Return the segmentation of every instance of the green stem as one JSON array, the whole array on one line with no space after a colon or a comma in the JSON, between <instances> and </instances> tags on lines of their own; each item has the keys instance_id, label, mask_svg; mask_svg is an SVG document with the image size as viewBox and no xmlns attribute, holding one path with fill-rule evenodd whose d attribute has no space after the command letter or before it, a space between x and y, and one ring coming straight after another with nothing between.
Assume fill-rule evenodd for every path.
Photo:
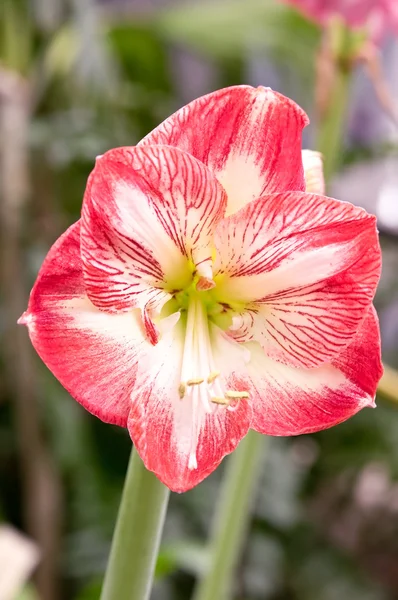
<instances>
[{"instance_id":1,"label":"green stem","mask_svg":"<svg viewBox=\"0 0 398 600\"><path fill-rule=\"evenodd\" d=\"M128 468L108 564L101 596L101 600L147 600L149 596L169 497L169 489L158 480L154 474L146 469L136 451L132 451Z\"/></svg>"},{"instance_id":2,"label":"green stem","mask_svg":"<svg viewBox=\"0 0 398 600\"><path fill-rule=\"evenodd\" d=\"M250 519L250 512L258 476L257 470L263 449L264 436L253 431L249 432L229 459L225 476L215 515L214 527L210 545L210 556L209 569L202 579L198 582L194 595L194 600L225 600L230 597L234 574L242 549Z\"/></svg>"},{"instance_id":3,"label":"green stem","mask_svg":"<svg viewBox=\"0 0 398 600\"><path fill-rule=\"evenodd\" d=\"M342 139L344 135L344 127L350 83L350 79L351 73L349 67L340 66L336 75L335 83L326 114L318 125L318 130L317 149L322 153L324 162L324 171L325 181L329 183L331 176L339 169L342 150Z\"/></svg>"}]
</instances>

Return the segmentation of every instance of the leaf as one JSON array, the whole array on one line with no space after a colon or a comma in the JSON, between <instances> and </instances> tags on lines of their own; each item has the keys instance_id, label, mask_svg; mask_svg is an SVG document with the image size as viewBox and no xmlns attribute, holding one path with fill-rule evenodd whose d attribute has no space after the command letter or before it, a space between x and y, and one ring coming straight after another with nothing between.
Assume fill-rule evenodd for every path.
<instances>
[{"instance_id":1,"label":"leaf","mask_svg":"<svg viewBox=\"0 0 398 600\"><path fill-rule=\"evenodd\" d=\"M127 23L112 26L109 30L109 41L114 53L118 56L119 62L126 78L132 82L139 83L145 87L147 91L154 90L170 91L170 82L165 47L154 28L145 23Z\"/></svg>"}]
</instances>

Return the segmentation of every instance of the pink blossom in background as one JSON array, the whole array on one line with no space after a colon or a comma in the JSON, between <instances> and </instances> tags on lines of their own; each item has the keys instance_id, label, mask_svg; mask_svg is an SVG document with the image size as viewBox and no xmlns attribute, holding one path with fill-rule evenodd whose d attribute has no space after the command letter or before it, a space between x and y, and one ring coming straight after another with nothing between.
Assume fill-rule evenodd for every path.
<instances>
[{"instance_id":1,"label":"pink blossom in background","mask_svg":"<svg viewBox=\"0 0 398 600\"><path fill-rule=\"evenodd\" d=\"M289 3L294 5L309 17L322 25L326 25L329 21L331 17L338 15L344 20L349 27L354 29L361 28L367 29L371 38L375 43L379 43L388 32L394 32L398 34L398 0L287 0Z\"/></svg>"},{"instance_id":2,"label":"pink blossom in background","mask_svg":"<svg viewBox=\"0 0 398 600\"><path fill-rule=\"evenodd\" d=\"M301 150L301 133L309 118L293 101L265 87L236 86L212 93L185 106L149 134L138 146L114 149L99 157L87 183L81 218L57 240L44 261L20 322L27 325L32 343L48 367L77 401L101 420L126 427L143 462L171 489L180 492L190 489L210 474L251 428L269 435L295 435L320 430L340 423L367 406L374 406L376 387L382 373L378 320L372 302L380 274L381 258L375 218L359 207L324 196L321 155Z\"/></svg>"}]
</instances>

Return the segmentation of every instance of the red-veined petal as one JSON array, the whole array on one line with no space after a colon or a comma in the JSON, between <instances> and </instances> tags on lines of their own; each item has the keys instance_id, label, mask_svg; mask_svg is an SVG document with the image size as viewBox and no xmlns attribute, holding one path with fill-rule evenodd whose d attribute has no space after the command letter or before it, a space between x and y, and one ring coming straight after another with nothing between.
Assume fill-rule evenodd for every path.
<instances>
[{"instance_id":1,"label":"red-veined petal","mask_svg":"<svg viewBox=\"0 0 398 600\"><path fill-rule=\"evenodd\" d=\"M194 268L206 281L212 278L211 262L212 238L217 223L224 216L227 196L218 181L204 165L188 154L175 148L156 146L112 149L99 159L89 181L85 196L82 214L81 247L85 280L89 298L99 309L115 312L137 306L141 308L148 306L149 313L163 304L169 297L167 292L182 288L190 283Z\"/></svg>"},{"instance_id":2,"label":"red-veined petal","mask_svg":"<svg viewBox=\"0 0 398 600\"><path fill-rule=\"evenodd\" d=\"M162 338L151 354L150 363L140 362L128 423L129 431L135 446L148 469L153 471L172 491L184 492L198 484L216 468L225 455L233 451L250 426L252 408L246 399L239 401L233 408L211 404L211 412L206 411L204 404L194 396L181 398L179 392L184 341L184 325L178 322L175 328ZM229 340L215 326L212 336L214 360L221 372L220 378L225 389L244 390L248 388L247 377L240 372L245 370L244 348Z\"/></svg>"},{"instance_id":3,"label":"red-veined petal","mask_svg":"<svg viewBox=\"0 0 398 600\"><path fill-rule=\"evenodd\" d=\"M30 338L36 350L44 362L71 395L89 411L104 421L125 427L131 402L130 395L134 384L137 361L144 347L148 346L135 312L112 315L97 309L86 296L80 254L80 222L76 222L60 237L50 250L42 266L31 294L28 309L19 321L28 326Z\"/></svg>"},{"instance_id":4,"label":"red-veined petal","mask_svg":"<svg viewBox=\"0 0 398 600\"><path fill-rule=\"evenodd\" d=\"M303 193L293 192L261 198L248 205L237 214L222 221L217 230L216 246L218 251L218 262L215 266L218 299L223 302L242 303L244 307L234 321L232 335L240 341L258 340L269 357L297 366L314 367L331 360L348 345L366 314L374 295L380 274L381 258L375 219L360 208L325 197Z\"/></svg>"},{"instance_id":5,"label":"red-veined petal","mask_svg":"<svg viewBox=\"0 0 398 600\"><path fill-rule=\"evenodd\" d=\"M380 354L380 337L377 316L372 306L369 312L352 343L333 362L314 369L301 369L289 367L268 359L257 344L250 344L252 358L248 368L253 384L251 395L253 410L252 428L261 433L280 436L298 435L318 431L335 425L344 421L366 406L374 406L374 400L377 384L383 372Z\"/></svg>"},{"instance_id":6,"label":"red-veined petal","mask_svg":"<svg viewBox=\"0 0 398 600\"><path fill-rule=\"evenodd\" d=\"M140 144L165 144L177 147L188 152L207 165L217 176L228 194L228 214L233 213L252 200L264 194L305 189L301 156L301 131L309 121L303 110L291 100L266 87L234 86L217 91L195 100L172 115L140 142Z\"/></svg>"},{"instance_id":7,"label":"red-veined petal","mask_svg":"<svg viewBox=\"0 0 398 600\"><path fill-rule=\"evenodd\" d=\"M325 184L323 172L323 161L322 154L319 152L308 150L302 150L302 156L306 189L307 192L322 194L325 194Z\"/></svg>"}]
</instances>

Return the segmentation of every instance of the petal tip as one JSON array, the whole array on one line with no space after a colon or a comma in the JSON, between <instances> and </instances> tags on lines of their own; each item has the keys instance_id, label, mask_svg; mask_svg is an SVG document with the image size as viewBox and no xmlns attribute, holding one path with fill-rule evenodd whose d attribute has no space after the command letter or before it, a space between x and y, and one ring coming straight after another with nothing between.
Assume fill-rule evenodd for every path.
<instances>
[{"instance_id":1,"label":"petal tip","mask_svg":"<svg viewBox=\"0 0 398 600\"><path fill-rule=\"evenodd\" d=\"M271 92L273 91L271 87L267 86L263 86L261 85L256 87L256 92L261 93L267 92L265 93Z\"/></svg>"},{"instance_id":2,"label":"petal tip","mask_svg":"<svg viewBox=\"0 0 398 600\"><path fill-rule=\"evenodd\" d=\"M369 403L366 405L370 408L377 408L377 405L374 397L373 399L371 399Z\"/></svg>"},{"instance_id":3,"label":"petal tip","mask_svg":"<svg viewBox=\"0 0 398 600\"><path fill-rule=\"evenodd\" d=\"M375 408L377 407L375 399L375 396L373 396L367 395L367 396L363 398L360 402L360 409L365 408Z\"/></svg>"},{"instance_id":4,"label":"petal tip","mask_svg":"<svg viewBox=\"0 0 398 600\"><path fill-rule=\"evenodd\" d=\"M27 311L25 311L17 321L17 324L20 325L27 325L27 327L32 320L34 316Z\"/></svg>"}]
</instances>

